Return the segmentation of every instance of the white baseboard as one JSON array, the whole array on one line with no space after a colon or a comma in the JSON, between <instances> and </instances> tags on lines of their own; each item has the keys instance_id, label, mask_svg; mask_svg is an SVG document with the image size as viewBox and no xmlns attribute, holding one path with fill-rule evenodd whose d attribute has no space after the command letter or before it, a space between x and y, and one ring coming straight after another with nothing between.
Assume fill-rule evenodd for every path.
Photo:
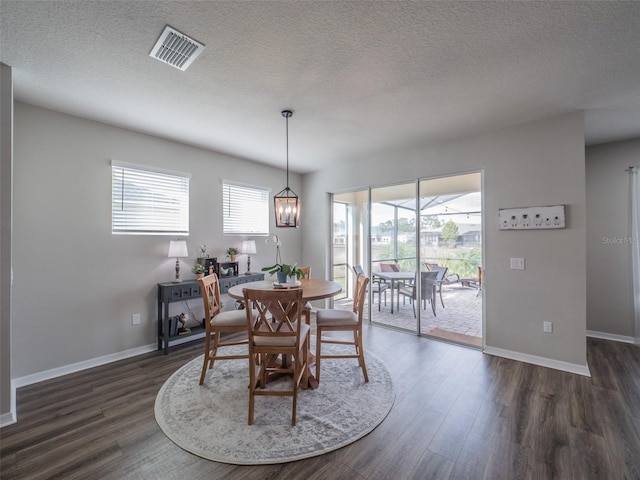
<instances>
[{"instance_id":1,"label":"white baseboard","mask_svg":"<svg viewBox=\"0 0 640 480\"><path fill-rule=\"evenodd\" d=\"M16 389L21 387L83 370L110 363L135 356L154 351L158 348L156 343L147 345L99 357L52 369L20 377L12 380L12 387Z\"/></svg>"},{"instance_id":2,"label":"white baseboard","mask_svg":"<svg viewBox=\"0 0 640 480\"><path fill-rule=\"evenodd\" d=\"M587 330L587 336L590 337L608 340L627 343L631 343L632 344L637 343L637 339L631 336L627 336L602 332Z\"/></svg>"},{"instance_id":3,"label":"white baseboard","mask_svg":"<svg viewBox=\"0 0 640 480\"><path fill-rule=\"evenodd\" d=\"M10 411L0 415L0 428L13 424L17 422L16 395L16 389L12 380L11 384L10 401Z\"/></svg>"},{"instance_id":4,"label":"white baseboard","mask_svg":"<svg viewBox=\"0 0 640 480\"><path fill-rule=\"evenodd\" d=\"M528 354L486 346L483 352L488 354L528 363L545 367L577 374L590 377L591 375L587 364L583 365L560 361Z\"/></svg>"},{"instance_id":5,"label":"white baseboard","mask_svg":"<svg viewBox=\"0 0 640 480\"><path fill-rule=\"evenodd\" d=\"M13 408L10 412L0 415L0 428L16 423L17 420L15 414L15 408Z\"/></svg>"},{"instance_id":6,"label":"white baseboard","mask_svg":"<svg viewBox=\"0 0 640 480\"><path fill-rule=\"evenodd\" d=\"M21 387L44 381L109 363L139 355L155 351L158 349L155 343L119 352L52 369L32 374L17 378L11 381L11 411L0 415L0 428L17 422L16 409L16 390ZM177 345L205 337L205 332L172 341L171 345Z\"/></svg>"},{"instance_id":7,"label":"white baseboard","mask_svg":"<svg viewBox=\"0 0 640 480\"><path fill-rule=\"evenodd\" d=\"M7 413L0 415L0 428L17 422L16 407L16 392L17 388L47 380L102 365L150 352L157 350L157 344L149 344L149 345L138 347L124 351L115 353L60 367L17 378L11 381L11 411Z\"/></svg>"}]
</instances>

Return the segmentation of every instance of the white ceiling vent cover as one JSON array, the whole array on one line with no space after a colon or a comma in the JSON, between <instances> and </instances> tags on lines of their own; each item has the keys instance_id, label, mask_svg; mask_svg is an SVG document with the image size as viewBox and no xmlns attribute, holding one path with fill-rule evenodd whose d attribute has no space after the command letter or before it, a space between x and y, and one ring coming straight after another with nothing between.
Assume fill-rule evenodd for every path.
<instances>
[{"instance_id":1,"label":"white ceiling vent cover","mask_svg":"<svg viewBox=\"0 0 640 480\"><path fill-rule=\"evenodd\" d=\"M166 26L149 55L157 59L162 62L177 68L183 71L191 64L204 49L205 45L198 42L170 27Z\"/></svg>"}]
</instances>

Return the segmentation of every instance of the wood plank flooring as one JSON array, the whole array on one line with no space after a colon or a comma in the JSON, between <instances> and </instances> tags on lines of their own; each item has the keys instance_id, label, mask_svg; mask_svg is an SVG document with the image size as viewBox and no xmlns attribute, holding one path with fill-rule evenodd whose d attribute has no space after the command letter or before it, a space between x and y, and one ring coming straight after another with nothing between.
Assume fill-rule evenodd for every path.
<instances>
[{"instance_id":1,"label":"wood plank flooring","mask_svg":"<svg viewBox=\"0 0 640 480\"><path fill-rule=\"evenodd\" d=\"M22 388L17 393L19 423L0 429L0 478L5 479L394 479L640 479L640 348L626 344L588 338L589 378L482 354L477 350L443 343L387 329L365 326L365 348L383 360L391 372L397 389L395 404L385 421L369 435L340 450L306 460L284 464L256 466L234 466L207 461L181 450L165 437L155 422L153 409L157 391L173 371L203 352L203 341L172 347L169 356L152 353Z\"/></svg>"}]
</instances>

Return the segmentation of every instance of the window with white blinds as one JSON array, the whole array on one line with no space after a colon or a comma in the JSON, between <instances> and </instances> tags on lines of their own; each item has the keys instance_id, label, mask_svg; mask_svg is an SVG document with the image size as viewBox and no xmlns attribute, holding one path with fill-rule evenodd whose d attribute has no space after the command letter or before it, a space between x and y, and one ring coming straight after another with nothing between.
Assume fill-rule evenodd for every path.
<instances>
[{"instance_id":1,"label":"window with white blinds","mask_svg":"<svg viewBox=\"0 0 640 480\"><path fill-rule=\"evenodd\" d=\"M164 235L189 235L189 189L190 175L185 173L164 171L112 161L112 234Z\"/></svg>"},{"instance_id":2,"label":"window with white blinds","mask_svg":"<svg viewBox=\"0 0 640 480\"><path fill-rule=\"evenodd\" d=\"M270 190L265 188L236 184L223 179L223 231L225 235L268 235L269 229L269 196Z\"/></svg>"}]
</instances>

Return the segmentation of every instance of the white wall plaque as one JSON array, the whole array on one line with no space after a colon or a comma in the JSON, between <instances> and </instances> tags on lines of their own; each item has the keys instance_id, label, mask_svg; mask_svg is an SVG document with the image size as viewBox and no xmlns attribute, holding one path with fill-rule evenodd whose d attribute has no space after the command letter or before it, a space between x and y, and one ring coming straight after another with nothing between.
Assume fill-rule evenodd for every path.
<instances>
[{"instance_id":1,"label":"white wall plaque","mask_svg":"<svg viewBox=\"0 0 640 480\"><path fill-rule=\"evenodd\" d=\"M565 205L558 205L556 206L528 207L518 208L499 209L499 229L504 230L552 229L556 229L565 228Z\"/></svg>"}]
</instances>

